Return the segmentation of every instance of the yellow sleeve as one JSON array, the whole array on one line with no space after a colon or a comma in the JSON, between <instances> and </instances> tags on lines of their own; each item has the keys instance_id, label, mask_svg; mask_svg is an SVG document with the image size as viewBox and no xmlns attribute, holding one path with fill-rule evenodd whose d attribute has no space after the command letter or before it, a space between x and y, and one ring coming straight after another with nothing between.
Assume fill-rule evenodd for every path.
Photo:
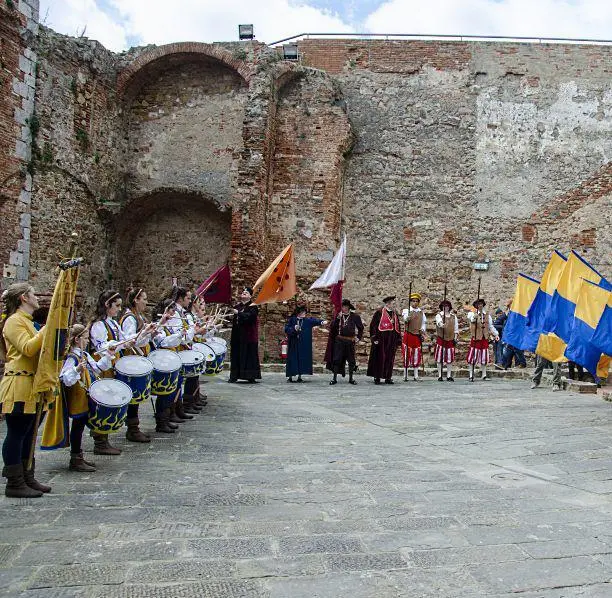
<instances>
[{"instance_id":1,"label":"yellow sleeve","mask_svg":"<svg viewBox=\"0 0 612 598\"><path fill-rule=\"evenodd\" d=\"M34 357L41 349L43 337L44 327L32 338L28 327L21 322L9 318L6 322L3 332L6 341L16 348L18 352L28 357Z\"/></svg>"}]
</instances>

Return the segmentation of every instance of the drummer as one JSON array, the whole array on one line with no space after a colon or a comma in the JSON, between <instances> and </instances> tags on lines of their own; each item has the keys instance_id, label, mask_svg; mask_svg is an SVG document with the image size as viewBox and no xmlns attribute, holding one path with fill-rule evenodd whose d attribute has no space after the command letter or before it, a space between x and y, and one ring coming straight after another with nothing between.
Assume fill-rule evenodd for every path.
<instances>
[{"instance_id":1,"label":"drummer","mask_svg":"<svg viewBox=\"0 0 612 598\"><path fill-rule=\"evenodd\" d=\"M205 313L206 304L203 296L197 296L192 300L190 312L195 315L196 321L200 322L201 326L194 337L194 341L202 343L202 342L206 343L208 338L212 336L216 330L216 327L212 326L210 328L206 321L206 311ZM202 408L207 405L207 400L208 398L206 393L201 392L201 382L198 378L198 384L194 396L194 405Z\"/></svg>"},{"instance_id":2,"label":"drummer","mask_svg":"<svg viewBox=\"0 0 612 598\"><path fill-rule=\"evenodd\" d=\"M153 342L156 348L176 351L183 339L183 332L182 328L178 331L171 330L168 320L172 319L176 313L176 305L172 299L164 299L157 306L155 312L158 315L165 321L161 322L158 331L154 337ZM174 433L178 427L177 423L182 423L184 420L177 418L172 407L180 392L180 385L182 381L180 380L176 395L172 397L165 397L157 396L155 406L156 431L163 433Z\"/></svg>"},{"instance_id":3,"label":"drummer","mask_svg":"<svg viewBox=\"0 0 612 598\"><path fill-rule=\"evenodd\" d=\"M107 352L109 348L121 344L121 349L116 354L121 355L122 351L133 347L133 341L127 342L121 327L116 319L121 311L122 305L122 298L119 292L112 290L107 290L99 295L96 307L95 314L90 324L90 346L93 351L101 355ZM108 438L109 434L92 431L90 433L94 441L94 454L101 455L120 455L122 451L118 448L111 446ZM113 370L106 370L102 377L113 377Z\"/></svg>"},{"instance_id":4,"label":"drummer","mask_svg":"<svg viewBox=\"0 0 612 598\"><path fill-rule=\"evenodd\" d=\"M131 288L127 290L126 299L127 307L120 321L121 330L125 338L136 337L135 345L132 354L147 356L151 350L152 334L155 329L155 325L148 322L144 315L147 305L147 292L142 288ZM139 429L139 404L129 403L126 422L127 427L126 440L133 442L147 443L151 441L151 437Z\"/></svg>"},{"instance_id":5,"label":"drummer","mask_svg":"<svg viewBox=\"0 0 612 598\"><path fill-rule=\"evenodd\" d=\"M72 421L70 428L70 457L69 470L80 472L96 472L95 464L84 459L82 449L82 436L87 421L89 409L88 404L88 390L92 383L100 377L104 371L111 369L115 352L115 348L109 348L108 352L96 362L86 350L88 339L89 329L80 324L74 324L70 330L69 339L69 350L59 376L61 382L62 394L66 402L68 414Z\"/></svg>"}]
</instances>

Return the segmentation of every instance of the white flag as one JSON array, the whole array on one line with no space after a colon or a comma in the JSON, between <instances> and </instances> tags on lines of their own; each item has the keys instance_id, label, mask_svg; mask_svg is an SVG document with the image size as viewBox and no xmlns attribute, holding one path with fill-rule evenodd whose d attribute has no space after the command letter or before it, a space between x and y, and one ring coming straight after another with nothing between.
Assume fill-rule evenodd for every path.
<instances>
[{"instance_id":1,"label":"white flag","mask_svg":"<svg viewBox=\"0 0 612 598\"><path fill-rule=\"evenodd\" d=\"M345 233L343 242L328 266L321 276L311 285L310 290L329 287L344 279L345 273L346 245L347 242Z\"/></svg>"}]
</instances>

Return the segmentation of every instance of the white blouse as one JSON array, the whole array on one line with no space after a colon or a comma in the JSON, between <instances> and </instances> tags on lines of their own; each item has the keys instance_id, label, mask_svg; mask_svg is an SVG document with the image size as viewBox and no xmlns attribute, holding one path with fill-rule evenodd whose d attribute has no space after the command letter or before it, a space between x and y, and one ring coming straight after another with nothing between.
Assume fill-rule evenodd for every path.
<instances>
[{"instance_id":1,"label":"white blouse","mask_svg":"<svg viewBox=\"0 0 612 598\"><path fill-rule=\"evenodd\" d=\"M138 330L138 323L137 316L128 309L122 323L121 327L124 337L131 337L137 334ZM146 334L139 337L136 347L143 347L148 345L151 340L151 334Z\"/></svg>"},{"instance_id":2,"label":"white blouse","mask_svg":"<svg viewBox=\"0 0 612 598\"><path fill-rule=\"evenodd\" d=\"M91 342L95 351L102 351L106 349L114 342L120 341L126 339L119 324L112 318L108 317L103 321L97 321L91 325L90 336ZM112 341L108 339L108 333L104 322L106 322L108 325L115 333L116 341Z\"/></svg>"},{"instance_id":3,"label":"white blouse","mask_svg":"<svg viewBox=\"0 0 612 598\"><path fill-rule=\"evenodd\" d=\"M489 330L494 337L498 337L499 336L497 331L493 324L491 315L486 312L482 312L486 319ZM470 323L476 322L477 316L476 312L469 311L467 314L467 317Z\"/></svg>"},{"instance_id":4,"label":"white blouse","mask_svg":"<svg viewBox=\"0 0 612 598\"><path fill-rule=\"evenodd\" d=\"M73 359L67 358L64 362L59 377L62 382L65 386L70 387L77 383L81 378L81 372L78 371ZM96 376L100 376L102 372L112 368L112 361L110 356L106 355L96 362L90 354L86 352L84 352L88 364ZM71 352L80 358L82 353L81 349L74 347Z\"/></svg>"},{"instance_id":5,"label":"white blouse","mask_svg":"<svg viewBox=\"0 0 612 598\"><path fill-rule=\"evenodd\" d=\"M458 319L455 314L450 314L445 317L448 318L454 318L454 334L457 335L459 334L459 330ZM444 325L444 321L443 312L438 312L435 319L437 327L441 327Z\"/></svg>"},{"instance_id":6,"label":"white blouse","mask_svg":"<svg viewBox=\"0 0 612 598\"><path fill-rule=\"evenodd\" d=\"M424 334L426 331L426 317L424 312L421 308L417 308L410 307L410 309L406 308L402 310L402 316L405 322L410 318L411 313L416 313L421 312L422 316L422 320L420 329Z\"/></svg>"}]
</instances>

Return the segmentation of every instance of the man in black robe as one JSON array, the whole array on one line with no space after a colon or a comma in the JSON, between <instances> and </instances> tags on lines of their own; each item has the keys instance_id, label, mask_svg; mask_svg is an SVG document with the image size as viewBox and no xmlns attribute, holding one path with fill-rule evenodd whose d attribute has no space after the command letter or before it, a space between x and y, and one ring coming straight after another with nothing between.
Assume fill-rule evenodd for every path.
<instances>
[{"instance_id":1,"label":"man in black robe","mask_svg":"<svg viewBox=\"0 0 612 598\"><path fill-rule=\"evenodd\" d=\"M341 310L331 323L325 359L327 368L333 372L333 378L329 385L337 385L337 376L340 372L344 378L346 374L346 364L348 361L349 371L349 384L357 384L353 377L356 368L355 349L355 342L361 342L363 335L364 327L359 315L351 312L356 310L348 299L343 299Z\"/></svg>"},{"instance_id":2,"label":"man in black robe","mask_svg":"<svg viewBox=\"0 0 612 598\"><path fill-rule=\"evenodd\" d=\"M368 365L367 375L373 377L375 384L380 384L381 377L387 384L393 384L392 377L396 351L401 342L401 330L398 315L394 308L395 296L388 296L383 299L383 306L375 312L370 325L371 350Z\"/></svg>"},{"instance_id":3,"label":"man in black robe","mask_svg":"<svg viewBox=\"0 0 612 598\"><path fill-rule=\"evenodd\" d=\"M233 383L239 380L246 380L250 383L255 383L257 379L261 379L261 375L258 350L258 307L251 303L253 290L249 287L245 287L241 295L241 301L235 305L230 344L231 356L230 377L228 382Z\"/></svg>"}]
</instances>

